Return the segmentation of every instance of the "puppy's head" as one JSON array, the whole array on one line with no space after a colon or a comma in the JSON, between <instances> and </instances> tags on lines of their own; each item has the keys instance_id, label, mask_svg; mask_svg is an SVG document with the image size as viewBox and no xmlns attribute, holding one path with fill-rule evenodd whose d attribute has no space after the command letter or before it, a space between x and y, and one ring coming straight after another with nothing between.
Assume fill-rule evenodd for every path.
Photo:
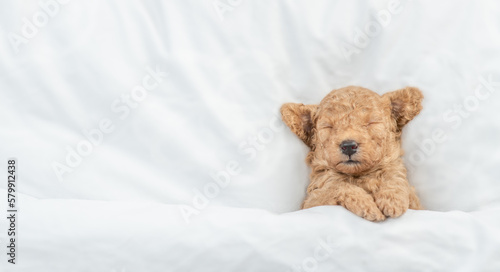
<instances>
[{"instance_id":1,"label":"puppy's head","mask_svg":"<svg viewBox=\"0 0 500 272\"><path fill-rule=\"evenodd\" d=\"M310 163L322 164L322 168L332 169L338 172L353 175L357 175L374 168L385 158L398 158L400 154L400 139L402 128L420 112L423 95L417 88L409 87L381 95L364 88L351 86L332 91L317 105L307 105L291 103L284 104L281 109L283 120L292 131L307 145L311 148Z\"/></svg>"}]
</instances>

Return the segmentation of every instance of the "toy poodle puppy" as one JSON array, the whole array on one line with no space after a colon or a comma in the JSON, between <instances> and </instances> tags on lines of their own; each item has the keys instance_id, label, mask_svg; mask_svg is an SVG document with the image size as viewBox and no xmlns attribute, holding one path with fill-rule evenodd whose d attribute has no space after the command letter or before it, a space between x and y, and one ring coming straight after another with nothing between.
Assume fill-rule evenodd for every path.
<instances>
[{"instance_id":1,"label":"toy poodle puppy","mask_svg":"<svg viewBox=\"0 0 500 272\"><path fill-rule=\"evenodd\" d=\"M310 149L306 161L312 169L306 198L302 205L303 209L324 205L340 205L357 215L371 221L381 221L388 217L399 217L408 209L422 209L414 188L407 182L407 172L402 160L401 136L403 127L421 111L423 95L417 88L409 87L381 95L362 87L351 86L331 91L318 105L308 105L292 103L284 104L281 108L282 120Z\"/></svg>"}]
</instances>

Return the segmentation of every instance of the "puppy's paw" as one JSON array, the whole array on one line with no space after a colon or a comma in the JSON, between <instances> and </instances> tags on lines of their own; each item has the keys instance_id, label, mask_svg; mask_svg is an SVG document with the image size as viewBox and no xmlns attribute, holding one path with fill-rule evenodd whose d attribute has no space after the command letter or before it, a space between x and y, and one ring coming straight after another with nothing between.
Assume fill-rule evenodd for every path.
<instances>
[{"instance_id":1,"label":"puppy's paw","mask_svg":"<svg viewBox=\"0 0 500 272\"><path fill-rule=\"evenodd\" d=\"M386 218L382 212L375 206L369 205L371 206L366 207L362 216L365 219L371 221L377 222L385 220Z\"/></svg>"},{"instance_id":2,"label":"puppy's paw","mask_svg":"<svg viewBox=\"0 0 500 272\"><path fill-rule=\"evenodd\" d=\"M375 202L378 207L383 214L388 217L395 218L400 216L406 212L406 211L409 207L409 200L401 197L387 196L378 196L375 200Z\"/></svg>"},{"instance_id":3,"label":"puppy's paw","mask_svg":"<svg viewBox=\"0 0 500 272\"><path fill-rule=\"evenodd\" d=\"M386 218L382 212L379 209L371 197L366 197L366 199L346 199L346 200L343 206L350 211L359 216L367 220L377 222L385 220Z\"/></svg>"}]
</instances>

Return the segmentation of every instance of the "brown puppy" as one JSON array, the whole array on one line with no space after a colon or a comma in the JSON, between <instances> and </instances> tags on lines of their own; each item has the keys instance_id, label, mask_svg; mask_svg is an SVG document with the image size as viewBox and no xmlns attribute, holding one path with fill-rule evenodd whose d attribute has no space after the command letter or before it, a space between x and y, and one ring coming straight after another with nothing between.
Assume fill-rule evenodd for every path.
<instances>
[{"instance_id":1,"label":"brown puppy","mask_svg":"<svg viewBox=\"0 0 500 272\"><path fill-rule=\"evenodd\" d=\"M350 86L330 92L318 105L307 105L292 103L284 104L281 108L282 119L287 125L311 150L307 156L306 162L312 169L306 198L302 205L303 209L323 205L341 205L357 215L372 221L381 221L388 217L399 217L408 209L422 209L414 188L409 185L406 175L407 172L402 160L401 135L403 127L420 112L423 95L417 88L409 87L381 95L362 87Z\"/></svg>"}]
</instances>

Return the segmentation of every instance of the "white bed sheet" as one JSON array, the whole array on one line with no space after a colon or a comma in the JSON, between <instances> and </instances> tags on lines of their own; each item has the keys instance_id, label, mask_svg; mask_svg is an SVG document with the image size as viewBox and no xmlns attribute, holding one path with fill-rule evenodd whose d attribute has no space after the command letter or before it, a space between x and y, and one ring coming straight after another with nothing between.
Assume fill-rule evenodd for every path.
<instances>
[{"instance_id":1,"label":"white bed sheet","mask_svg":"<svg viewBox=\"0 0 500 272\"><path fill-rule=\"evenodd\" d=\"M500 106L500 5L494 1L399 1L217 1L43 1L39 2L9 2L0 12L1 37L0 42L0 133L2 162L12 157L18 158L19 218L19 263L12 267L0 253L0 267L6 271L289 271L500 271L500 171L500 119L497 112ZM304 195L309 171L304 162L307 149L280 121L278 109L285 102L316 103L331 90L348 85L360 85L381 93L412 85L424 91L424 110L404 131L405 160L413 183L428 211L410 211L401 218L378 224L363 221L340 207L323 207L297 212ZM333 246L327 258L313 256L322 239ZM0 247L7 238L7 221L0 219ZM6 178L2 178L0 209L5 210Z\"/></svg>"}]
</instances>

